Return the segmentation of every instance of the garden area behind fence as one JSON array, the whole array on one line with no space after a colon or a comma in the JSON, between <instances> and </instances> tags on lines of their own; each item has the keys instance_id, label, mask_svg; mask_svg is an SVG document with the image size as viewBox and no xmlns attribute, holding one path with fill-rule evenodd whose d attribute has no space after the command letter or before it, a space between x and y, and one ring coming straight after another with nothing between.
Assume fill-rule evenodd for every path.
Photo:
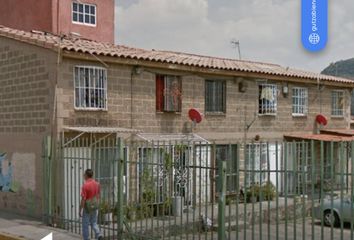
<instances>
[{"instance_id":1,"label":"garden area behind fence","mask_svg":"<svg viewBox=\"0 0 354 240\"><path fill-rule=\"evenodd\" d=\"M353 143L304 141L300 142L260 142L217 144L207 141L151 141L123 140L119 138L84 136L74 139L65 137L56 146L55 154L49 155L50 142L45 140L43 166L47 173L45 177L44 222L77 233L81 233L81 220L79 216L80 190L83 183L83 173L88 167L94 170L94 178L101 184L101 191L98 220L105 239L242 239L254 238L257 231L264 234L263 239L287 239L290 235L296 239L316 239L323 238L325 225L329 225L332 235L335 228L345 231L345 213L352 220L354 215L353 203L347 210L347 200L352 201L353 191L352 155ZM349 224L350 236L353 240L353 225ZM320 235L316 235L316 223L321 229ZM297 228L301 228L301 234L296 236ZM247 232L251 232L251 236L245 237Z\"/></svg>"}]
</instances>

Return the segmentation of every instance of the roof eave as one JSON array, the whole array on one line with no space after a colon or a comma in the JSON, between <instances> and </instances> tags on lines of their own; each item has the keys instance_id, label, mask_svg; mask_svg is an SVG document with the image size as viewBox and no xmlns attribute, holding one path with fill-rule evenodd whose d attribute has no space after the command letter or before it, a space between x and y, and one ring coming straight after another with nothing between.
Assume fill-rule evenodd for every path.
<instances>
[{"instance_id":1,"label":"roof eave","mask_svg":"<svg viewBox=\"0 0 354 240\"><path fill-rule=\"evenodd\" d=\"M139 65L145 67L163 69L178 71L189 72L196 74L218 75L221 76L235 77L256 78L280 81L294 82L298 83L317 84L317 79L314 79L299 77L286 76L278 74L271 74L258 72L244 71L232 70L220 69L204 67L192 66L162 62L119 57L99 55L99 59L106 63L120 64L124 65L135 66ZM66 58L76 59L89 61L93 61L97 62L97 56L87 53L64 50L62 52L62 56ZM348 88L354 88L354 83L346 82L341 82L326 80L320 80L321 84L329 86L343 87Z\"/></svg>"}]
</instances>

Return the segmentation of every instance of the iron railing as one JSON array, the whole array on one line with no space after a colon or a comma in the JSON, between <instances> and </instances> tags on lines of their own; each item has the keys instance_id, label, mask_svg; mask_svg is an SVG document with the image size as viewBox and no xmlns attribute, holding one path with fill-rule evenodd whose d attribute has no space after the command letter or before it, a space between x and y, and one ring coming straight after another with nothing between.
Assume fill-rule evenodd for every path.
<instances>
[{"instance_id":1,"label":"iron railing","mask_svg":"<svg viewBox=\"0 0 354 240\"><path fill-rule=\"evenodd\" d=\"M92 168L96 179L102 185L99 220L101 229L106 239L261 239L354 239L353 225L354 208L353 195L354 175L352 168L354 161L354 142L325 142L313 141L291 142L260 142L217 144L208 142L170 141L124 141L119 138L84 136L76 139L63 138L56 148L55 154L50 154L49 139L44 146L44 221L76 233L81 233L81 220L79 216L80 188L83 183L82 175L86 168Z\"/></svg>"}]
</instances>

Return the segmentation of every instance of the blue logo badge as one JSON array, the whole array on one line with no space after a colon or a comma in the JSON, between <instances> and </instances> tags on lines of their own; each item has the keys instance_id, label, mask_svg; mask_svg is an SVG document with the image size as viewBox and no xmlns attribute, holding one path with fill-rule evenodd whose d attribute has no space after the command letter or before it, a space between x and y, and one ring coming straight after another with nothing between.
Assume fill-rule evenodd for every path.
<instances>
[{"instance_id":1,"label":"blue logo badge","mask_svg":"<svg viewBox=\"0 0 354 240\"><path fill-rule=\"evenodd\" d=\"M324 49L327 43L328 35L328 0L302 0L302 43L305 48L309 51L314 52L320 51L320 50Z\"/></svg>"}]
</instances>

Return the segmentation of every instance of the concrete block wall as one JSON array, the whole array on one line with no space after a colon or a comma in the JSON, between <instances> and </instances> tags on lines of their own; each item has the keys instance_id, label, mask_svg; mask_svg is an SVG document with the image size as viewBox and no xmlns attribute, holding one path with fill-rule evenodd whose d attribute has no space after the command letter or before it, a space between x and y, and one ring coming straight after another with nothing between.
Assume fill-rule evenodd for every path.
<instances>
[{"instance_id":1,"label":"concrete block wall","mask_svg":"<svg viewBox=\"0 0 354 240\"><path fill-rule=\"evenodd\" d=\"M325 128L347 128L349 120L349 100L350 94L349 89L344 89L326 86L320 93L316 84L301 84L287 83L280 81L266 81L278 85L279 92L278 97L278 110L276 116L259 116L254 114L258 112L258 81L250 79L244 79L248 86L245 93L239 92L238 80L222 77L195 75L189 73L169 71L168 74L180 74L182 79L182 113L156 113L155 72L163 73L165 71L154 69L147 69L140 75L132 75L132 68L127 66L111 64L107 67L108 81L108 111L74 110L74 67L79 65L96 66L102 67L102 65L94 62L64 59L61 68L58 99L58 116L59 130L66 126L102 126L132 128L142 130L148 133L173 133L190 132L191 123L188 118L188 109L197 107L204 115L204 120L196 127L195 132L211 141L215 139L217 144L243 142L245 125L249 124L255 119L246 136L250 140L260 134L261 140L274 142L276 140L282 140L285 133L304 132L312 133L315 129L315 118L317 114L321 113L327 116L329 124ZM205 112L205 79L212 79L227 80L227 105L225 114L209 114ZM292 87L307 87L309 94L309 114L304 117L292 117ZM331 91L336 89L345 90L345 117L337 118L331 118ZM129 187L130 201L136 201L137 183L136 168L134 164L130 168ZM244 187L244 174L245 166L244 145L240 147L239 166L241 170L239 178L240 187ZM288 84L289 93L285 98L281 91L283 84ZM130 161L136 161L136 151L131 151ZM211 161L216 161L212 156Z\"/></svg>"},{"instance_id":2,"label":"concrete block wall","mask_svg":"<svg viewBox=\"0 0 354 240\"><path fill-rule=\"evenodd\" d=\"M0 155L3 157L0 159L2 180L0 183L0 209L37 217L41 217L42 203L42 141L44 136L50 133L51 127L52 112L54 99L54 87L53 80L56 73L55 63L56 59L55 54L51 51L7 39L0 37L0 150Z\"/></svg>"},{"instance_id":3,"label":"concrete block wall","mask_svg":"<svg viewBox=\"0 0 354 240\"><path fill-rule=\"evenodd\" d=\"M139 129L149 133L174 133L189 132L191 128L191 123L188 117L188 110L193 107L204 113L204 118L194 131L209 140L227 141L232 140L243 140L245 136L245 126L255 120L246 135L247 139L252 139L258 134L262 140L281 140L285 133L300 132L312 133L316 130L315 123L316 114L322 113L329 119L327 128L347 128L349 124L349 118L350 94L349 89L338 89L345 90L345 117L337 118L331 117L331 91L338 88L326 86L320 94L316 84L287 83L290 91L288 96L284 97L281 91L282 85L286 83L281 81L266 81L278 85L279 92L278 97L278 110L276 116L258 116L258 82L254 79L243 80L249 84L245 93L239 92L237 81L220 76L216 78L227 81L227 87L226 114L214 114L206 113L204 109L205 95L205 79L216 79L215 76L199 76L184 72L168 72L172 74L182 74L182 113L160 113L156 111L155 80L155 73L159 70L147 69L141 74L131 76L131 67L120 65L110 64L108 70L108 111L87 111L74 109L74 94L73 69L77 65L97 66L97 63L65 59L62 64L59 100L59 127L68 126L113 126ZM304 117L292 117L292 87L307 87L309 94L309 114ZM131 90L134 94L131 100ZM131 89L131 80L133 84Z\"/></svg>"},{"instance_id":4,"label":"concrete block wall","mask_svg":"<svg viewBox=\"0 0 354 240\"><path fill-rule=\"evenodd\" d=\"M55 58L49 59L48 58L50 52L39 48L30 47L23 44L19 44L13 41L1 39L0 44L0 82L1 86L0 91L0 133L4 134L23 133L43 133L49 131L49 127L51 119L50 113L53 107L54 95L53 97L54 88L54 84L49 80L55 78Z\"/></svg>"}]
</instances>

